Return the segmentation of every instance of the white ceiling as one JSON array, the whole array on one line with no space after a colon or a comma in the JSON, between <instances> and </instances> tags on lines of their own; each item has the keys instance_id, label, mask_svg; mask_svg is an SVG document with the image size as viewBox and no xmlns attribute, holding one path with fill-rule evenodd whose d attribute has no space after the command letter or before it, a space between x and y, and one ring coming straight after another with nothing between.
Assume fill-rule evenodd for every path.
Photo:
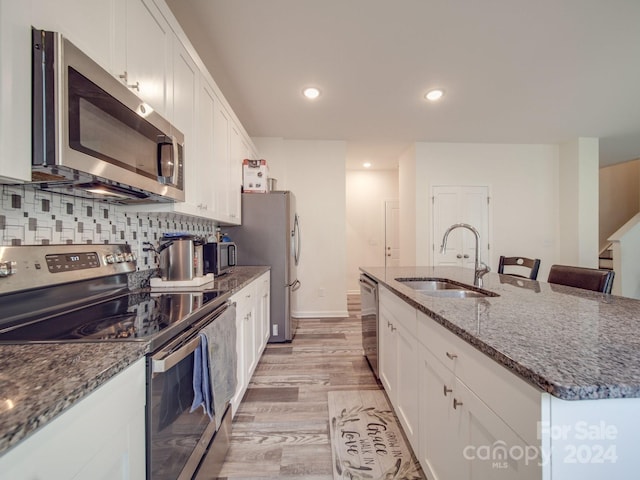
<instances>
[{"instance_id":1,"label":"white ceiling","mask_svg":"<svg viewBox=\"0 0 640 480\"><path fill-rule=\"evenodd\" d=\"M169 5L250 136L348 141L347 168L357 168L366 158L379 168L390 168L407 146L416 141L440 142L560 143L579 137L600 137L601 166L640 157L640 0L166 0ZM422 97L433 86L445 89L445 97L436 104L428 104ZM320 88L322 97L312 102L303 99L301 89L309 84Z\"/></svg>"}]
</instances>

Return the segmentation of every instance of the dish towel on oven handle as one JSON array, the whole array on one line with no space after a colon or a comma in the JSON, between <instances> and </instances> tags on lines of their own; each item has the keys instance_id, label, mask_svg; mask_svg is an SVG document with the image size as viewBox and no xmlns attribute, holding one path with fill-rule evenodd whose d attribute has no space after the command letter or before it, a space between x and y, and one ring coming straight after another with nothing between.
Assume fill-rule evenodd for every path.
<instances>
[{"instance_id":1,"label":"dish towel on oven handle","mask_svg":"<svg viewBox=\"0 0 640 480\"><path fill-rule=\"evenodd\" d=\"M191 407L190 412L195 411L198 407L202 406L206 414L213 420L212 393L210 371L210 364L208 342L207 336L202 332L200 335L200 342L194 353L193 384L194 398Z\"/></svg>"},{"instance_id":2,"label":"dish towel on oven handle","mask_svg":"<svg viewBox=\"0 0 640 480\"><path fill-rule=\"evenodd\" d=\"M202 332L207 338L210 381L212 396L211 404L216 424L216 429L219 429L226 404L230 401L235 393L237 385L237 379L236 375L237 365L236 338L236 309L235 304L231 304L223 313L205 327Z\"/></svg>"}]
</instances>

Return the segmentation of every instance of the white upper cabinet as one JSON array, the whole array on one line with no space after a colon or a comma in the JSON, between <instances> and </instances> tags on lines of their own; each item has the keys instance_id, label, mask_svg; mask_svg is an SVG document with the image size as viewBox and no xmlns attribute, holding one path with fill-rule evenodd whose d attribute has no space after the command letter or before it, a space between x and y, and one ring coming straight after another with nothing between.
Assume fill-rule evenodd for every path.
<instances>
[{"instance_id":1,"label":"white upper cabinet","mask_svg":"<svg viewBox=\"0 0 640 480\"><path fill-rule=\"evenodd\" d=\"M63 0L52 2L48 0L33 0L31 19L35 27L60 32L96 62L132 89L137 95L165 117L170 116L172 105L173 57L172 52L174 35L168 22L152 0Z\"/></svg>"},{"instance_id":2,"label":"white upper cabinet","mask_svg":"<svg viewBox=\"0 0 640 480\"><path fill-rule=\"evenodd\" d=\"M199 85L199 71L197 66L191 56L180 42L175 37L173 49L173 86L171 114L172 122L177 128L181 130L185 138L185 145L193 144L197 141L196 126L196 101Z\"/></svg>"},{"instance_id":3,"label":"white upper cabinet","mask_svg":"<svg viewBox=\"0 0 640 480\"><path fill-rule=\"evenodd\" d=\"M126 7L124 39L125 37L125 51L124 64L119 62L121 79L143 99L162 115L168 118L172 104L173 58L172 51L174 34L165 18L151 0L127 0Z\"/></svg>"},{"instance_id":4,"label":"white upper cabinet","mask_svg":"<svg viewBox=\"0 0 640 480\"><path fill-rule=\"evenodd\" d=\"M198 103L197 115L199 130L198 143L194 146L197 150L197 170L197 180L192 187L194 192L189 193L195 197L196 205L203 217L214 218L215 209L214 160L214 127L216 119L216 112L218 108L217 99L213 91L204 78L201 78Z\"/></svg>"},{"instance_id":5,"label":"white upper cabinet","mask_svg":"<svg viewBox=\"0 0 640 480\"><path fill-rule=\"evenodd\" d=\"M230 168L229 191L229 213L232 219L236 220L239 225L241 222L241 193L243 169L242 163L244 159L255 159L255 156L251 154L251 149L247 141L245 140L237 126L233 125L230 134Z\"/></svg>"},{"instance_id":6,"label":"white upper cabinet","mask_svg":"<svg viewBox=\"0 0 640 480\"><path fill-rule=\"evenodd\" d=\"M185 202L159 205L139 205L134 208L140 211L173 212L201 217L231 225L240 224L242 171L241 162L244 158L256 158L255 148L166 4L163 0L28 0L16 2L1 0L0 5L0 103L0 181L31 181L31 27L59 32L67 38L183 132L185 136Z\"/></svg>"},{"instance_id":7,"label":"white upper cabinet","mask_svg":"<svg viewBox=\"0 0 640 480\"><path fill-rule=\"evenodd\" d=\"M199 192L199 184L201 172L198 166L200 151L198 144L199 137L197 109L200 85L200 73L194 60L177 38L174 38L173 59L173 100L171 117L173 123L184 135L184 152L185 166L184 170L185 202L173 204L175 210L181 213L197 215L199 214L197 205L202 203Z\"/></svg>"},{"instance_id":8,"label":"white upper cabinet","mask_svg":"<svg viewBox=\"0 0 640 480\"><path fill-rule=\"evenodd\" d=\"M0 106L0 160L0 177L10 181L29 181L31 177L31 50L30 16L31 2L12 2L1 0L0 6Z\"/></svg>"},{"instance_id":9,"label":"white upper cabinet","mask_svg":"<svg viewBox=\"0 0 640 480\"><path fill-rule=\"evenodd\" d=\"M230 122L228 113L219 100L216 103L213 136L214 150L213 161L215 174L211 181L213 182L216 193L215 212L216 216L221 220L227 220L228 214L228 197L229 163L230 145L229 138Z\"/></svg>"},{"instance_id":10,"label":"white upper cabinet","mask_svg":"<svg viewBox=\"0 0 640 480\"><path fill-rule=\"evenodd\" d=\"M58 0L54 2L47 0L0 1L0 3L0 76L2 80L0 88L0 149L0 176L10 180L30 181L31 175L31 28L56 31L61 33L108 71L112 71L116 50L116 19L124 18L125 0Z\"/></svg>"},{"instance_id":11,"label":"white upper cabinet","mask_svg":"<svg viewBox=\"0 0 640 480\"><path fill-rule=\"evenodd\" d=\"M241 164L244 147L237 126L232 123L231 117L220 101L214 128L214 138L215 152L214 156L216 195L216 218L226 224L240 224L241 178Z\"/></svg>"},{"instance_id":12,"label":"white upper cabinet","mask_svg":"<svg viewBox=\"0 0 640 480\"><path fill-rule=\"evenodd\" d=\"M33 7L32 23L35 28L59 32L106 70L115 75L115 60L118 55L117 49L124 47L124 41L117 37L118 33L117 24L125 18L127 0L57 0L53 2L49 0L33 0Z\"/></svg>"}]
</instances>

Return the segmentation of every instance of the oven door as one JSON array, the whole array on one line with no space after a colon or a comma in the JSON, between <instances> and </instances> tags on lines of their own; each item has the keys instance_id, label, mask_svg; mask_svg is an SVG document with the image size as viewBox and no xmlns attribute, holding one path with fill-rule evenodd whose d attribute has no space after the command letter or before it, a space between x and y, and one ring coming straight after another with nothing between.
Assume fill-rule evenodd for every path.
<instances>
[{"instance_id":1,"label":"oven door","mask_svg":"<svg viewBox=\"0 0 640 480\"><path fill-rule=\"evenodd\" d=\"M175 340L160 351L147 357L148 380L147 391L147 479L159 480L191 479L205 454L216 431L215 421L210 419L201 407L190 413L194 395L193 381L194 371L194 352L200 344L200 330L227 310L228 306L224 305L201 321L199 327L191 329L189 334Z\"/></svg>"}]
</instances>

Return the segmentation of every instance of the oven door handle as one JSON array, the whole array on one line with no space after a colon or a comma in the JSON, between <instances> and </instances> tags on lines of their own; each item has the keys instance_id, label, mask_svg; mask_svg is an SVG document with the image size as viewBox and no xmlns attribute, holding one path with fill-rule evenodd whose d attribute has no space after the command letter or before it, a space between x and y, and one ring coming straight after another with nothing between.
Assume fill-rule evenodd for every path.
<instances>
[{"instance_id":1,"label":"oven door handle","mask_svg":"<svg viewBox=\"0 0 640 480\"><path fill-rule=\"evenodd\" d=\"M166 372L196 350L200 344L200 336L198 335L183 346L177 350L162 358L158 358L152 357L152 374L162 373ZM163 355L167 352L160 352L159 356Z\"/></svg>"}]
</instances>

